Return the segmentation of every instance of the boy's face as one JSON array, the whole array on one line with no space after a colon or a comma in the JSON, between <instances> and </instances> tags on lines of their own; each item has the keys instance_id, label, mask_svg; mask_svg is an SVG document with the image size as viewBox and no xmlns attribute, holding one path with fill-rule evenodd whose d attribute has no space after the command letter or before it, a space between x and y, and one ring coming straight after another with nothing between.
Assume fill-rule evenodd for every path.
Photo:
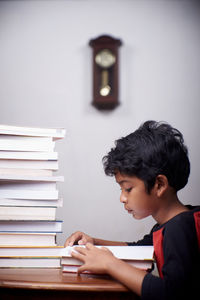
<instances>
[{"instance_id":1,"label":"boy's face","mask_svg":"<svg viewBox=\"0 0 200 300\"><path fill-rule=\"evenodd\" d=\"M121 191L120 202L124 204L125 209L136 219L142 219L150 215L154 215L155 214L158 207L158 203L157 198L154 193L153 190L148 194L145 187L144 182L140 179L134 176L130 176L124 175L118 172L115 176L117 182L120 186L121 187Z\"/></svg>"}]
</instances>

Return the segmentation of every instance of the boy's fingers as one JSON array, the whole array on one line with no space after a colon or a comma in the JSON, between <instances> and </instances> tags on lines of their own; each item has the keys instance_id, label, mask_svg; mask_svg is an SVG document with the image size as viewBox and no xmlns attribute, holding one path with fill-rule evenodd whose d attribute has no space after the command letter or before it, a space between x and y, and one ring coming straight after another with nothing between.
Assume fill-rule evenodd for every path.
<instances>
[{"instance_id":1,"label":"boy's fingers","mask_svg":"<svg viewBox=\"0 0 200 300\"><path fill-rule=\"evenodd\" d=\"M65 242L65 246L64 244L65 247L69 246L73 246L73 244L74 244L76 240L76 236L74 235L70 236Z\"/></svg>"},{"instance_id":2,"label":"boy's fingers","mask_svg":"<svg viewBox=\"0 0 200 300\"><path fill-rule=\"evenodd\" d=\"M76 232L74 233L67 239L65 243L65 247L69 246L73 246L75 243L76 242L82 239L82 233L80 232Z\"/></svg>"},{"instance_id":3,"label":"boy's fingers","mask_svg":"<svg viewBox=\"0 0 200 300\"><path fill-rule=\"evenodd\" d=\"M95 246L93 244L89 243L86 244L86 249L90 250L95 248Z\"/></svg>"},{"instance_id":4,"label":"boy's fingers","mask_svg":"<svg viewBox=\"0 0 200 300\"><path fill-rule=\"evenodd\" d=\"M107 252L112 253L107 247L101 247L101 249Z\"/></svg>"},{"instance_id":5,"label":"boy's fingers","mask_svg":"<svg viewBox=\"0 0 200 300\"><path fill-rule=\"evenodd\" d=\"M72 255L73 253L77 253L77 252L83 255L86 255L87 249L82 247L74 247L74 250L76 251L72 251Z\"/></svg>"},{"instance_id":6,"label":"boy's fingers","mask_svg":"<svg viewBox=\"0 0 200 300\"><path fill-rule=\"evenodd\" d=\"M65 242L64 247L71 246L70 244L70 240L68 238Z\"/></svg>"},{"instance_id":7,"label":"boy's fingers","mask_svg":"<svg viewBox=\"0 0 200 300\"><path fill-rule=\"evenodd\" d=\"M74 251L72 251L71 254L72 257L77 259L83 262L84 262L84 255Z\"/></svg>"},{"instance_id":8,"label":"boy's fingers","mask_svg":"<svg viewBox=\"0 0 200 300\"><path fill-rule=\"evenodd\" d=\"M86 244L86 240L87 239L83 238L77 242L79 243L77 244L81 245L85 245Z\"/></svg>"},{"instance_id":9,"label":"boy's fingers","mask_svg":"<svg viewBox=\"0 0 200 300\"><path fill-rule=\"evenodd\" d=\"M67 239L64 246L66 247L69 246L73 246L75 242L75 239L74 238L70 238L68 239Z\"/></svg>"},{"instance_id":10,"label":"boy's fingers","mask_svg":"<svg viewBox=\"0 0 200 300\"><path fill-rule=\"evenodd\" d=\"M79 267L77 271L77 273L78 275L84 272L84 271L88 271L87 270L84 265L83 265Z\"/></svg>"}]
</instances>

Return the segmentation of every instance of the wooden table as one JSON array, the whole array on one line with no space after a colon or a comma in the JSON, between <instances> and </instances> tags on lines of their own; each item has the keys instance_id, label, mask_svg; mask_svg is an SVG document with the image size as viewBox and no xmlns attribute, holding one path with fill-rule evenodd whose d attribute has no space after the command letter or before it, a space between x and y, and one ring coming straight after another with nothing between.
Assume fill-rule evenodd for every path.
<instances>
[{"instance_id":1,"label":"wooden table","mask_svg":"<svg viewBox=\"0 0 200 300\"><path fill-rule=\"evenodd\" d=\"M134 300L139 299L136 295L128 290L128 289L118 282L107 276L101 276L85 274L78 276L75 274L62 274L61 269L0 269L0 300L38 300L43 299L54 300L67 299L77 300L96 299L100 300L113 299L130 299Z\"/></svg>"}]
</instances>

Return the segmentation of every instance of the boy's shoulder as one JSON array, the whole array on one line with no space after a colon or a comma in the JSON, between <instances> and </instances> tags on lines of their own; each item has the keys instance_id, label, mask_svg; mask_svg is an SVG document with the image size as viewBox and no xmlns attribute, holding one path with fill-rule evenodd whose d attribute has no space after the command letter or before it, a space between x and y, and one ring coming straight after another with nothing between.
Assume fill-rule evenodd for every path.
<instances>
[{"instance_id":1,"label":"boy's shoulder","mask_svg":"<svg viewBox=\"0 0 200 300\"><path fill-rule=\"evenodd\" d=\"M155 226L153 232L154 245L162 243L161 244L165 252L168 253L169 249L175 249L172 251L178 252L182 251L186 253L187 256L189 253L199 259L200 236L200 207L189 207L189 210L181 213L174 217L164 224L159 226L159 225ZM197 223L195 217L196 213L197 213L199 220Z\"/></svg>"},{"instance_id":2,"label":"boy's shoulder","mask_svg":"<svg viewBox=\"0 0 200 300\"><path fill-rule=\"evenodd\" d=\"M168 221L166 225L171 228L175 226L188 227L190 223L193 224L194 224L195 220L195 213L200 212L200 206L196 206L186 205L186 207L190 210L181 213L174 217L170 220Z\"/></svg>"},{"instance_id":3,"label":"boy's shoulder","mask_svg":"<svg viewBox=\"0 0 200 300\"><path fill-rule=\"evenodd\" d=\"M163 233L167 232L168 233L172 232L176 232L176 233L181 230L188 231L191 233L191 232L195 230L195 213L196 213L200 212L200 206L196 206L186 205L186 207L190 210L181 213L177 215L168 221L164 224L159 226L160 225L155 226L154 231L160 230L161 228L163 229Z\"/></svg>"}]
</instances>

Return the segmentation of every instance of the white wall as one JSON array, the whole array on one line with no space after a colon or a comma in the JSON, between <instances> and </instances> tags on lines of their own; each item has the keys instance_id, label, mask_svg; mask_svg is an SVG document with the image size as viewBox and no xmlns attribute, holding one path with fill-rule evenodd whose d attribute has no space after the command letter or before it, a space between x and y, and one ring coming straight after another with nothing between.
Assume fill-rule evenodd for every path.
<instances>
[{"instance_id":1,"label":"white wall","mask_svg":"<svg viewBox=\"0 0 200 300\"><path fill-rule=\"evenodd\" d=\"M59 244L63 243L66 236L78 229L84 230L90 234L104 238L123 240L135 240L150 230L153 220L136 221L127 215L119 201L119 188L115 183L113 178L109 178L104 175L101 160L113 145L114 140L133 131L144 121L148 119L165 120L182 131L189 148L192 170L188 186L179 195L184 203L199 204L200 165L199 152L200 145L199 138L200 120L199 116L200 82L200 7L197 1L163 0L65 0L47 0L45 1L0 1L0 123L34 126L57 127L66 127L67 135L65 141L60 141L57 148L60 152L60 173L65 175L65 183L59 186L64 197L64 208L58 210L58 218L64 218L64 234L59 237ZM124 40L120 52L120 99L121 105L110 113L100 112L91 106L92 94L91 50L88 44L89 40L105 33Z\"/></svg>"}]
</instances>

